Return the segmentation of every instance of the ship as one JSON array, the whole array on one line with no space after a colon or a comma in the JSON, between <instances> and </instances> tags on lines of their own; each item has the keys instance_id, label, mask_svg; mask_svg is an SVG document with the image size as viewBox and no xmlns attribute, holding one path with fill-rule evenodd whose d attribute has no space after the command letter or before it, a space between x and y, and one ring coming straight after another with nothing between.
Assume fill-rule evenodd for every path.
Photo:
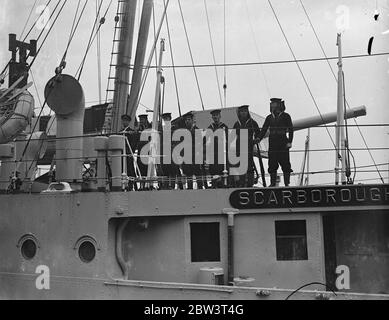
<instances>
[{"instance_id":1,"label":"ship","mask_svg":"<svg viewBox=\"0 0 389 320\"><path fill-rule=\"evenodd\" d=\"M65 72L64 58L45 87L45 101L55 116L35 115L34 100L27 77L30 59L38 56L37 41L18 41L15 34L9 34L9 46L12 56L9 65L9 86L0 90L0 299L87 299L162 300L166 299L263 300L298 299L332 300L389 299L389 183L355 183L350 179L345 130L347 120L368 115L365 105L346 109L342 66L341 35L338 33L338 107L334 112L293 120L295 131L336 123L337 144L334 150L336 178L332 184L309 184L301 172L297 185L268 187L264 170L257 169L255 186L233 187L227 184L229 172L224 172L222 187L189 190L185 185L190 177L178 177L175 190L164 190L159 186L164 177L158 176L157 165L151 159L147 176L127 177L124 159L136 153L127 154L126 137L121 131L120 120L125 113L135 120L145 71L145 55L154 0L143 0L135 58L132 62L137 0L118 0L116 16L111 67L114 72L112 100L86 109L83 87L77 78ZM159 130L164 81L162 59L165 48L164 41L156 37L152 46L156 53L159 44L159 59L156 67L155 104L153 110L153 129ZM209 125L211 109L192 111L199 129L206 129ZM266 137L254 150L257 166L267 159L268 143ZM236 106L221 108L223 121L231 128L236 120ZM251 115L262 128L265 118L251 110ZM130 180L140 188L136 191L127 189ZM164 4L162 23L169 4L168 0ZM173 122L178 123L186 116L181 113ZM94 23L102 26L105 15ZM39 170L42 166L50 167L43 173ZM205 175L204 179L209 183L212 178ZM179 179L184 188L177 188Z\"/></svg>"}]
</instances>

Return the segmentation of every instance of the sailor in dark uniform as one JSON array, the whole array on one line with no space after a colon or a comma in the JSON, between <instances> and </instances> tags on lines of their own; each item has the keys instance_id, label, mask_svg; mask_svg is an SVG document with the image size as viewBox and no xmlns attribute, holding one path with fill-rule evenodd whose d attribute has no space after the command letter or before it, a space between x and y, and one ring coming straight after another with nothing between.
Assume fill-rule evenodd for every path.
<instances>
[{"instance_id":1,"label":"sailor in dark uniform","mask_svg":"<svg viewBox=\"0 0 389 320\"><path fill-rule=\"evenodd\" d=\"M134 166L133 151L134 153L138 143L138 136L136 131L130 127L131 117L126 114L121 115L122 124L122 128L121 132L125 134L126 140L126 152L127 176L130 178L129 183L129 191L137 188L134 182L136 175Z\"/></svg>"},{"instance_id":2,"label":"sailor in dark uniform","mask_svg":"<svg viewBox=\"0 0 389 320\"><path fill-rule=\"evenodd\" d=\"M233 184L237 187L252 187L254 184L254 175L255 165L253 157L253 152L254 144L260 142L258 138L260 133L260 129L257 122L251 118L248 108L248 105L241 105L237 110L238 120L233 127L236 131L237 137L236 144L237 154L240 155L240 143L247 143L247 148L248 152L247 157L247 164L248 164L246 173L237 177L236 178ZM247 141L240 141L240 130L248 130L248 137Z\"/></svg>"},{"instance_id":3,"label":"sailor in dark uniform","mask_svg":"<svg viewBox=\"0 0 389 320\"><path fill-rule=\"evenodd\" d=\"M193 189L193 181L192 179L195 175L198 189L203 189L204 184L202 178L202 174L201 165L195 163L196 148L195 139L195 131L199 129L194 123L193 113L189 113L185 115L185 128L191 132L192 142L191 140L192 146L192 156L191 163L183 163L182 166L183 174L187 176L188 180L188 189Z\"/></svg>"},{"instance_id":4,"label":"sailor in dark uniform","mask_svg":"<svg viewBox=\"0 0 389 320\"><path fill-rule=\"evenodd\" d=\"M269 136L269 166L268 171L271 178L271 182L270 186L276 186L277 172L279 165L281 166L284 176L284 180L285 186L289 186L290 182L290 173L294 171L291 168L289 150L291 148L293 139L293 126L291 118L289 114L285 112L285 102L278 98L272 98L270 104L270 110L271 114L267 116L261 131L259 138L263 139L268 129L270 129Z\"/></svg>"},{"instance_id":5,"label":"sailor in dark uniform","mask_svg":"<svg viewBox=\"0 0 389 320\"><path fill-rule=\"evenodd\" d=\"M224 169L228 170L226 164L223 162L220 163L219 158L224 159L224 154L227 153L225 148L219 149L219 140L216 135L214 141L214 146L213 150L214 152L213 159L213 163L209 164L209 173L212 177L212 187L214 188L219 187L217 188L223 187L223 182L222 178L224 174ZM211 129L214 133L218 130L223 130L224 132L225 140L227 137L227 132L228 128L221 120L221 109L211 110L211 113L213 122L209 125L208 129ZM223 142L226 143L226 141Z\"/></svg>"}]
</instances>

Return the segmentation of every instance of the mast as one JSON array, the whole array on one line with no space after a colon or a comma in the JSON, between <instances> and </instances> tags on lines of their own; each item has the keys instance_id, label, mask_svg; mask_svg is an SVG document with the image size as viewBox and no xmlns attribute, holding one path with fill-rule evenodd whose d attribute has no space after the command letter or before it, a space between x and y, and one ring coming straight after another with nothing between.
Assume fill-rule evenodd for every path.
<instances>
[{"instance_id":1,"label":"mast","mask_svg":"<svg viewBox=\"0 0 389 320\"><path fill-rule=\"evenodd\" d=\"M306 164L307 172L305 180L305 185L309 185L310 167L310 151L309 153L310 147L310 128L308 128L307 143L307 151Z\"/></svg>"},{"instance_id":2,"label":"mast","mask_svg":"<svg viewBox=\"0 0 389 320\"><path fill-rule=\"evenodd\" d=\"M157 77L154 106L153 114L151 143L150 146L150 152L151 154L149 158L148 167L147 178L149 179L155 176L156 171L155 168L155 162L157 154L158 146L158 139L159 135L158 131L159 123L159 116L161 97L161 90L162 68L162 63L163 53L165 50L165 44L164 39L161 39L160 48L159 60L158 62Z\"/></svg>"},{"instance_id":3,"label":"mast","mask_svg":"<svg viewBox=\"0 0 389 320\"><path fill-rule=\"evenodd\" d=\"M137 45L133 72L132 76L131 87L130 95L126 111L127 114L131 116L132 119L135 119L136 111L138 104L139 95L142 83L140 82L142 81L143 67L147 44L150 23L153 6L153 0L144 0L143 5Z\"/></svg>"},{"instance_id":4,"label":"mast","mask_svg":"<svg viewBox=\"0 0 389 320\"><path fill-rule=\"evenodd\" d=\"M337 35L338 57L339 57L338 64L338 86L337 109L337 114L336 137L335 174L335 185L339 184L339 170L341 170L340 175L341 183L346 185L346 168L345 164L346 160L346 149L344 129L345 120L344 113L345 113L344 106L343 72L342 65L342 50L341 35L339 32Z\"/></svg>"},{"instance_id":5,"label":"mast","mask_svg":"<svg viewBox=\"0 0 389 320\"><path fill-rule=\"evenodd\" d=\"M115 74L115 83L113 104L111 132L116 132L120 130L120 117L126 113L126 107L129 88L130 67L132 52L134 28L137 0L118 0L121 4L121 8L118 13L120 21L119 27L120 33L118 48L117 60Z\"/></svg>"}]
</instances>

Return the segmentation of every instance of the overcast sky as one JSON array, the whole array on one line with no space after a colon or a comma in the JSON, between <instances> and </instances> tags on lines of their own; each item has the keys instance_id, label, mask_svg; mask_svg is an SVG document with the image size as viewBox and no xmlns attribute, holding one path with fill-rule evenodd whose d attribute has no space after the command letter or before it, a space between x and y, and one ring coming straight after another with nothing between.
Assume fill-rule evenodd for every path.
<instances>
[{"instance_id":1,"label":"overcast sky","mask_svg":"<svg viewBox=\"0 0 389 320\"><path fill-rule=\"evenodd\" d=\"M226 55L226 63L241 63L265 61L294 60L267 0L206 0L216 62L222 64ZM340 26L346 27L343 33L343 52L344 56L366 54L370 37L374 36L372 53L389 52L389 18L389 1L363 0L302 0L326 54L330 57L337 56L336 36ZM221 67L217 69L220 86L226 76L227 90L227 106L249 104L252 111L264 116L268 114L270 97L281 97L286 101L287 111L294 120L319 114L295 63L237 66ZM367 105L367 116L357 120L359 124L389 124L388 98L389 94L389 55L344 59L347 100L352 107ZM323 58L323 53L304 12L300 0L270 0L297 59ZM53 76L64 52L78 0L69 0L32 69L38 93L33 86L29 89L35 95L37 108L43 99L43 89L48 79ZM23 36L40 14L36 9L47 2L40 0L1 0L2 8L0 12L0 42L4 44L0 50L0 66L2 70L11 55L8 51L8 33L16 33L19 38L34 3L35 5ZM204 0L181 0L182 8L195 64L213 64ZM301 67L317 105L322 113L336 111L337 84L326 61L300 62ZM96 11L95 1L90 0L68 53L65 72L74 75L84 54ZM177 66L190 66L191 62L177 0L170 0L168 13L174 61ZM177 68L178 88L182 112L201 109L201 102L192 68ZM104 103L113 33L113 20L118 0L113 1L101 31L102 98ZM214 66L196 68L201 94L205 108L221 107ZM88 105L97 104L99 99L96 46L94 42L87 61L81 79ZM374 127L360 127L368 146L374 148L389 147L389 126ZM164 75L166 80L165 109L177 117L178 111L172 68L164 68ZM311 159L311 170L332 170L334 166L334 152L313 152ZM303 155L299 150L304 149L306 130L296 133L293 146L292 165L295 172L299 172ZM311 132L311 149L332 148L332 143L324 128L314 128ZM154 103L155 72L149 72L148 80L140 102L151 109ZM355 128L349 128L350 148L365 148L362 138ZM370 165L372 161L367 151L354 151L357 166ZM372 150L376 163L387 163L389 159L388 150ZM334 174L312 175L311 181L315 183L332 183ZM155 0L155 23L157 28L163 9L163 0ZM358 172L357 179L373 179L378 177L377 172L367 173ZM171 52L167 41L164 64L171 65ZM28 38L36 38L44 21L40 21ZM380 167L384 178L388 179L388 165ZM166 24L161 30L161 37L168 39ZM50 14L58 0L52 0L49 9ZM380 14L377 22L373 18L376 8ZM153 40L153 21L150 30L150 44ZM336 60L330 60L332 67L337 72ZM137 113L144 113L145 109L141 105ZM104 0L103 11L110 1ZM224 51L224 32L226 36L226 50ZM329 130L334 138L334 128ZM136 27L140 21L137 15ZM371 167L362 170L375 170ZM224 24L224 8L226 13Z\"/></svg>"}]
</instances>

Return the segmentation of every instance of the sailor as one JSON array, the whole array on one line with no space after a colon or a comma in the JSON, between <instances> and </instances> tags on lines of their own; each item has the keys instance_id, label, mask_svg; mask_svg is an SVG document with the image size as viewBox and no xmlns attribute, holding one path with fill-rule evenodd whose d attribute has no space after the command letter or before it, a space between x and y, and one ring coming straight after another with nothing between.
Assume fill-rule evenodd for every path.
<instances>
[{"instance_id":1,"label":"sailor","mask_svg":"<svg viewBox=\"0 0 389 320\"><path fill-rule=\"evenodd\" d=\"M224 154L226 154L226 149L222 147L222 150L219 150L219 143L218 138L216 135L214 141L214 146L213 163L209 164L209 173L212 177L212 187L214 188L218 187L219 188L223 187L223 182L222 178L224 174L224 170L228 170L227 165L223 162L220 163L219 158L224 159ZM208 129L211 129L214 133L218 130L223 130L225 139L226 139L227 135L227 131L228 129L227 125L221 122L221 109L215 109L210 112L213 122L209 125ZM208 140L207 143L211 143ZM226 141L223 142L226 143Z\"/></svg>"},{"instance_id":2,"label":"sailor","mask_svg":"<svg viewBox=\"0 0 389 320\"><path fill-rule=\"evenodd\" d=\"M147 144L148 144L148 141L142 141L139 139L137 146L138 153L137 164L139 168L140 173L142 177L147 177L148 163L147 159L143 159L143 162L141 156L141 151L143 147ZM151 127L149 122L148 119L148 115L146 114L142 114L140 115L139 116L139 129L138 127L139 136L141 135L142 131L149 129Z\"/></svg>"},{"instance_id":3,"label":"sailor","mask_svg":"<svg viewBox=\"0 0 389 320\"><path fill-rule=\"evenodd\" d=\"M254 184L254 174L255 166L253 156L253 152L254 144L260 142L258 138L260 133L260 129L257 122L251 118L248 105L243 105L237 108L237 113L238 119L233 127L236 131L237 136L236 145L237 153L240 154L240 143L247 143L247 148L248 152L247 159L247 170L245 174L237 176L235 176L235 181L232 183L237 187L252 187ZM240 130L248 130L248 137L247 141L240 141Z\"/></svg>"},{"instance_id":4,"label":"sailor","mask_svg":"<svg viewBox=\"0 0 389 320\"><path fill-rule=\"evenodd\" d=\"M193 177L195 175L198 189L203 189L204 183L203 185L201 165L195 163L196 148L195 139L195 131L199 129L194 123L194 116L192 111L184 116L185 128L191 132L192 142L191 140L192 148L192 156L191 163L183 163L182 166L183 173L188 179L187 184L188 182L188 189L193 189Z\"/></svg>"},{"instance_id":5,"label":"sailor","mask_svg":"<svg viewBox=\"0 0 389 320\"><path fill-rule=\"evenodd\" d=\"M125 135L126 141L126 151L127 175L129 178L129 184L128 186L129 190L133 190L137 188L134 182L136 175L134 165L134 161L133 154L137 146L139 137L136 130L132 129L130 125L131 121L131 117L126 114L121 115L122 124L122 128L121 132Z\"/></svg>"},{"instance_id":6,"label":"sailor","mask_svg":"<svg viewBox=\"0 0 389 320\"><path fill-rule=\"evenodd\" d=\"M14 172L16 173L12 172L12 174L10 177L11 182L9 186L8 187L7 191L10 192L16 191L20 189L22 185L22 181L20 177L20 172L18 171Z\"/></svg>"},{"instance_id":7,"label":"sailor","mask_svg":"<svg viewBox=\"0 0 389 320\"><path fill-rule=\"evenodd\" d=\"M259 138L263 139L268 129L270 128L269 137L269 160L268 162L269 166L268 170L271 180L270 186L276 186L277 174L277 170L280 164L284 175L284 182L285 186L289 186L290 182L290 173L294 171L291 168L289 150L292 146L293 136L293 126L291 118L289 114L285 112L285 102L278 98L272 98L270 104L270 110L271 114L267 116L263 125Z\"/></svg>"},{"instance_id":8,"label":"sailor","mask_svg":"<svg viewBox=\"0 0 389 320\"><path fill-rule=\"evenodd\" d=\"M142 131L146 129L151 128L151 125L149 121L148 120L148 114L142 114L138 116L139 120L139 130Z\"/></svg>"},{"instance_id":9,"label":"sailor","mask_svg":"<svg viewBox=\"0 0 389 320\"><path fill-rule=\"evenodd\" d=\"M168 181L161 184L161 189L175 189L176 181L177 177L181 177L181 172L180 174L179 165L175 164L171 156L171 150L173 149L172 136L176 126L172 126L171 122L172 116L171 118L171 113L163 113L161 117L162 119L162 125L160 129L161 135L161 162L162 175L167 177ZM165 141L163 140L164 132L168 132L170 133L169 137L170 141L170 148L164 146ZM179 188L182 189L182 183L179 183ZM170 157L167 157L167 152L170 152Z\"/></svg>"}]
</instances>

